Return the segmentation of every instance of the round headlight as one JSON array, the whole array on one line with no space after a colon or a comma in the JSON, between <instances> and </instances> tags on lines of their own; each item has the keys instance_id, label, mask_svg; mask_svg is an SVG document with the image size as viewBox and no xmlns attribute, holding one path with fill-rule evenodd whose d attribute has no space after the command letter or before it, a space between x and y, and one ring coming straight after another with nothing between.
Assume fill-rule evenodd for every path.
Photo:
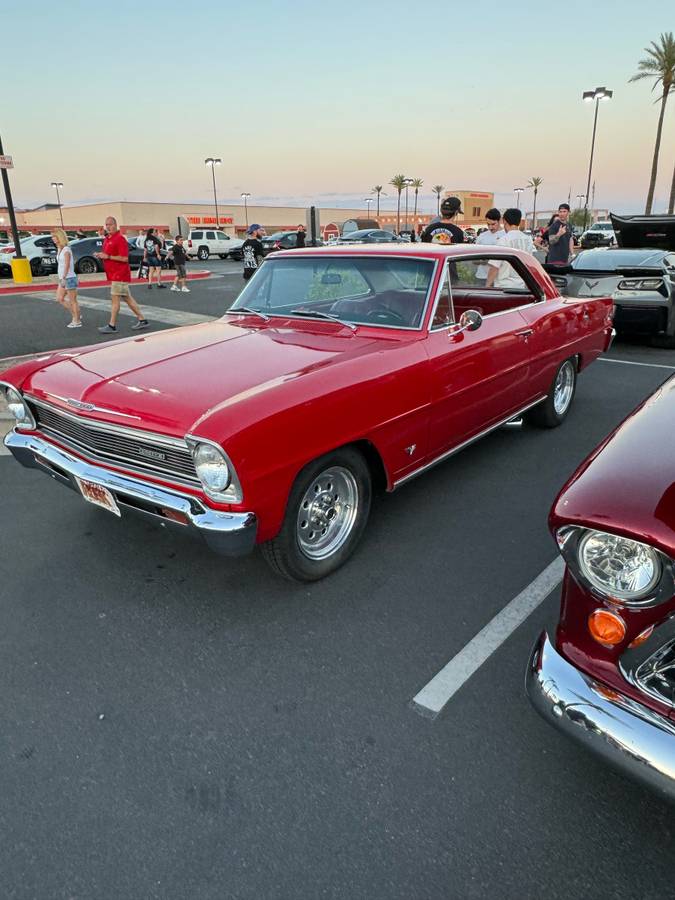
<instances>
[{"instance_id":1,"label":"round headlight","mask_svg":"<svg viewBox=\"0 0 675 900\"><path fill-rule=\"evenodd\" d=\"M35 424L31 413L20 392L11 386L5 386L5 397L9 411L15 419L18 426L22 426L30 428L34 428Z\"/></svg>"},{"instance_id":2,"label":"round headlight","mask_svg":"<svg viewBox=\"0 0 675 900\"><path fill-rule=\"evenodd\" d=\"M227 462L215 446L202 443L196 446L193 457L196 471L206 491L210 493L221 493L227 488L230 482L230 474Z\"/></svg>"},{"instance_id":3,"label":"round headlight","mask_svg":"<svg viewBox=\"0 0 675 900\"><path fill-rule=\"evenodd\" d=\"M662 566L658 554L648 545L616 535L597 531L589 531L580 539L577 550L579 563L581 571L591 585L604 595L627 601L638 600L647 596L653 591L661 578Z\"/></svg>"}]
</instances>

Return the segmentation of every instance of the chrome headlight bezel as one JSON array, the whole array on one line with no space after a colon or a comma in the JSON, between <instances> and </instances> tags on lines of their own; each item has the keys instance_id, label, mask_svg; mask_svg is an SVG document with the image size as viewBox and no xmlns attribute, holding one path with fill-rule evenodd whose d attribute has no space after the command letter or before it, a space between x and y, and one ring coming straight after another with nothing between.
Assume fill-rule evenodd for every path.
<instances>
[{"instance_id":1,"label":"chrome headlight bezel","mask_svg":"<svg viewBox=\"0 0 675 900\"><path fill-rule=\"evenodd\" d=\"M243 495L240 483L233 465L227 454L220 445L213 441L189 434L184 437L191 451L196 473L207 497L219 503L238 504L243 501ZM227 482L222 489L214 489L200 474L200 464L199 460L200 448L204 448L215 458L220 457L227 474Z\"/></svg>"},{"instance_id":2,"label":"chrome headlight bezel","mask_svg":"<svg viewBox=\"0 0 675 900\"><path fill-rule=\"evenodd\" d=\"M578 583L596 597L629 608L641 608L655 605L671 599L675 591L675 561L650 544L609 531L579 526L563 526L556 531L556 538L558 545L572 575ZM583 558L583 550L592 536L598 536L609 541L622 540L636 545L651 556L654 562L655 575L645 587L639 591L611 590L597 579L589 569Z\"/></svg>"},{"instance_id":3,"label":"chrome headlight bezel","mask_svg":"<svg viewBox=\"0 0 675 900\"><path fill-rule=\"evenodd\" d=\"M30 431L36 430L36 421L23 395L15 386L8 383L0 381L0 389L3 393L9 410L13 416L15 421L14 427L19 431L23 430Z\"/></svg>"}]
</instances>

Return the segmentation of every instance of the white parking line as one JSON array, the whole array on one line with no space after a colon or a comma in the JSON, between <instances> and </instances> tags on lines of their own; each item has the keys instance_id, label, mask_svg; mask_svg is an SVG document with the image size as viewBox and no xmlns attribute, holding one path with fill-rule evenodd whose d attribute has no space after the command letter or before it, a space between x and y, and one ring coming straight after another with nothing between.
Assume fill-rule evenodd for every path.
<instances>
[{"instance_id":1,"label":"white parking line","mask_svg":"<svg viewBox=\"0 0 675 900\"><path fill-rule=\"evenodd\" d=\"M143 306L142 297L139 302L150 323L155 321L178 326L214 321L217 317L193 313L182 310L175 310L147 305ZM108 312L110 308L110 298L89 296L78 293L78 303L83 308L95 309ZM38 292L30 296L54 302L54 293ZM124 303L120 310L120 315L134 317L131 311Z\"/></svg>"},{"instance_id":2,"label":"white parking line","mask_svg":"<svg viewBox=\"0 0 675 900\"><path fill-rule=\"evenodd\" d=\"M675 370L675 366L670 366L662 364L657 364L615 359L607 357L600 357L598 361L629 365L645 367L666 369L671 370Z\"/></svg>"},{"instance_id":3,"label":"white parking line","mask_svg":"<svg viewBox=\"0 0 675 900\"><path fill-rule=\"evenodd\" d=\"M558 556L538 575L536 579L512 600L454 657L446 665L412 700L413 708L423 716L435 718L451 698L478 669L507 639L561 581L564 571L564 560Z\"/></svg>"}]
</instances>

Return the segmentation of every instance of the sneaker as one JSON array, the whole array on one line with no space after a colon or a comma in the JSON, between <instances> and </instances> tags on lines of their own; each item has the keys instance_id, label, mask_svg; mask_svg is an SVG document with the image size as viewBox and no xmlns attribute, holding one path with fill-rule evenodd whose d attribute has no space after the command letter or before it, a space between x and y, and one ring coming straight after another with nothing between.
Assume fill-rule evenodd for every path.
<instances>
[{"instance_id":1,"label":"sneaker","mask_svg":"<svg viewBox=\"0 0 675 900\"><path fill-rule=\"evenodd\" d=\"M77 328L82 327L82 323L81 321L75 322L76 321L72 321L65 327L70 328Z\"/></svg>"},{"instance_id":2,"label":"sneaker","mask_svg":"<svg viewBox=\"0 0 675 900\"><path fill-rule=\"evenodd\" d=\"M185 292L189 293L190 291L190 289L184 286L180 289L182 291L180 292Z\"/></svg>"},{"instance_id":3,"label":"sneaker","mask_svg":"<svg viewBox=\"0 0 675 900\"><path fill-rule=\"evenodd\" d=\"M110 334L117 333L118 330L116 326L113 326L109 324L105 326L98 328L99 333L104 334Z\"/></svg>"},{"instance_id":4,"label":"sneaker","mask_svg":"<svg viewBox=\"0 0 675 900\"><path fill-rule=\"evenodd\" d=\"M148 284L147 287L148 290L152 289L152 285L150 284Z\"/></svg>"},{"instance_id":5,"label":"sneaker","mask_svg":"<svg viewBox=\"0 0 675 900\"><path fill-rule=\"evenodd\" d=\"M148 327L150 325L146 319L141 319L136 321L132 326L132 330L138 330L143 329Z\"/></svg>"},{"instance_id":6,"label":"sneaker","mask_svg":"<svg viewBox=\"0 0 675 900\"><path fill-rule=\"evenodd\" d=\"M159 283L157 286L158 289L166 289L166 286L163 284Z\"/></svg>"},{"instance_id":7,"label":"sneaker","mask_svg":"<svg viewBox=\"0 0 675 900\"><path fill-rule=\"evenodd\" d=\"M170 290L173 291L178 292L180 289L175 284L171 286Z\"/></svg>"}]
</instances>

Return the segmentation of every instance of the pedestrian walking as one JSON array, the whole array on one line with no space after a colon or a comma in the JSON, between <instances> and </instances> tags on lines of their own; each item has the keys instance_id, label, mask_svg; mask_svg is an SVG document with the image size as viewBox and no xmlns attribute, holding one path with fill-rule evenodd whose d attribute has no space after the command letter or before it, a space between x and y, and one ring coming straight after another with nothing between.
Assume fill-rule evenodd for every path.
<instances>
[{"instance_id":1,"label":"pedestrian walking","mask_svg":"<svg viewBox=\"0 0 675 900\"><path fill-rule=\"evenodd\" d=\"M137 320L132 327L133 330L140 330L148 327L149 323L144 317L137 303L130 293L129 286L131 275L128 256L129 252L129 246L125 237L118 229L117 220L113 217L108 217L105 222L105 237L102 251L94 254L103 261L106 276L111 285L111 313L109 324L98 329L101 334L112 334L117 333L118 329L116 324L122 298L130 308Z\"/></svg>"},{"instance_id":2,"label":"pedestrian walking","mask_svg":"<svg viewBox=\"0 0 675 900\"><path fill-rule=\"evenodd\" d=\"M300 224L297 228L296 248L301 249L305 248L306 244L306 234L304 225Z\"/></svg>"},{"instance_id":3,"label":"pedestrian walking","mask_svg":"<svg viewBox=\"0 0 675 900\"><path fill-rule=\"evenodd\" d=\"M242 246L244 264L243 277L246 280L250 279L256 272L263 259L263 246L260 239L265 233L264 228L258 224L253 224L246 230L247 237Z\"/></svg>"},{"instance_id":4,"label":"pedestrian walking","mask_svg":"<svg viewBox=\"0 0 675 900\"><path fill-rule=\"evenodd\" d=\"M567 265L573 254L574 242L572 230L568 222L570 213L570 205L562 202L559 207L557 220L552 223L548 229L548 237L549 249L546 263L557 265Z\"/></svg>"},{"instance_id":5,"label":"pedestrian walking","mask_svg":"<svg viewBox=\"0 0 675 900\"><path fill-rule=\"evenodd\" d=\"M146 231L142 230L139 230L138 235L135 242L137 249L143 250L146 237Z\"/></svg>"},{"instance_id":6,"label":"pedestrian walking","mask_svg":"<svg viewBox=\"0 0 675 900\"><path fill-rule=\"evenodd\" d=\"M162 245L161 240L156 236L154 228L149 228L146 233L146 237L144 243L144 255L143 262L148 268L148 289L152 289L153 279L153 275L156 275L157 285L158 290L166 288L161 282L161 249Z\"/></svg>"},{"instance_id":7,"label":"pedestrian walking","mask_svg":"<svg viewBox=\"0 0 675 900\"><path fill-rule=\"evenodd\" d=\"M73 254L69 246L68 238L64 230L59 228L54 231L52 236L58 250L57 256L58 270L58 281L56 293L56 299L64 308L70 310L71 320L66 327L71 328L78 328L82 326L80 311L77 297L78 279L75 273Z\"/></svg>"},{"instance_id":8,"label":"pedestrian walking","mask_svg":"<svg viewBox=\"0 0 675 900\"><path fill-rule=\"evenodd\" d=\"M191 292L185 285L186 275L186 269L187 255L183 243L183 236L179 234L175 236L175 243L172 249L172 253L174 261L176 273L175 281L171 288L172 291Z\"/></svg>"}]
</instances>

